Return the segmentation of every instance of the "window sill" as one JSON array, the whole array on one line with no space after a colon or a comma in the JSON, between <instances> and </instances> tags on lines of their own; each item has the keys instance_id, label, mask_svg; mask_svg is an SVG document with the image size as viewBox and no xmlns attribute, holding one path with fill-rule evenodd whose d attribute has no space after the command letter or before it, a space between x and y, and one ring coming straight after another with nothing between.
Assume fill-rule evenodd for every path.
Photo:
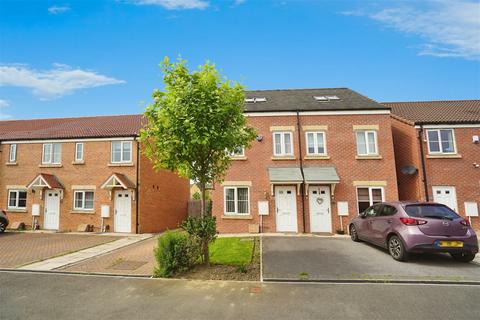
<instances>
[{"instance_id":1,"label":"window sill","mask_svg":"<svg viewBox=\"0 0 480 320\"><path fill-rule=\"evenodd\" d=\"M296 160L296 157L294 156L275 156L271 157L271 160L277 161L278 160Z\"/></svg>"},{"instance_id":2,"label":"window sill","mask_svg":"<svg viewBox=\"0 0 480 320\"><path fill-rule=\"evenodd\" d=\"M10 213L26 213L29 211L26 209L8 209L6 210L7 214Z\"/></svg>"},{"instance_id":3,"label":"window sill","mask_svg":"<svg viewBox=\"0 0 480 320\"><path fill-rule=\"evenodd\" d=\"M378 160L383 159L383 157L379 155L364 155L366 156L361 155L357 155L355 158L355 159L360 160Z\"/></svg>"},{"instance_id":4,"label":"window sill","mask_svg":"<svg viewBox=\"0 0 480 320\"><path fill-rule=\"evenodd\" d=\"M73 160L72 165L83 165L86 163L83 161L74 161Z\"/></svg>"},{"instance_id":5,"label":"window sill","mask_svg":"<svg viewBox=\"0 0 480 320\"><path fill-rule=\"evenodd\" d=\"M40 167L38 168L60 168L64 166L61 164L42 164L38 166Z\"/></svg>"},{"instance_id":6,"label":"window sill","mask_svg":"<svg viewBox=\"0 0 480 320\"><path fill-rule=\"evenodd\" d=\"M241 220L251 220L253 219L252 215L235 215L231 214L233 215L222 215L221 218L224 219Z\"/></svg>"},{"instance_id":7,"label":"window sill","mask_svg":"<svg viewBox=\"0 0 480 320\"><path fill-rule=\"evenodd\" d=\"M95 211L87 210L73 210L68 213L72 214L95 214Z\"/></svg>"},{"instance_id":8,"label":"window sill","mask_svg":"<svg viewBox=\"0 0 480 320\"><path fill-rule=\"evenodd\" d=\"M330 156L326 155L307 155L303 158L306 160L326 160L330 159Z\"/></svg>"},{"instance_id":9,"label":"window sill","mask_svg":"<svg viewBox=\"0 0 480 320\"><path fill-rule=\"evenodd\" d=\"M8 162L7 161L6 166L16 166L19 164L16 162Z\"/></svg>"},{"instance_id":10,"label":"window sill","mask_svg":"<svg viewBox=\"0 0 480 320\"><path fill-rule=\"evenodd\" d=\"M110 163L109 162L108 167L132 167L135 165L132 163Z\"/></svg>"},{"instance_id":11,"label":"window sill","mask_svg":"<svg viewBox=\"0 0 480 320\"><path fill-rule=\"evenodd\" d=\"M245 156L241 156L243 157L237 156L239 157L231 157L231 160L247 160L247 157Z\"/></svg>"},{"instance_id":12,"label":"window sill","mask_svg":"<svg viewBox=\"0 0 480 320\"><path fill-rule=\"evenodd\" d=\"M430 159L458 159L463 157L459 154L428 154L426 157Z\"/></svg>"}]
</instances>

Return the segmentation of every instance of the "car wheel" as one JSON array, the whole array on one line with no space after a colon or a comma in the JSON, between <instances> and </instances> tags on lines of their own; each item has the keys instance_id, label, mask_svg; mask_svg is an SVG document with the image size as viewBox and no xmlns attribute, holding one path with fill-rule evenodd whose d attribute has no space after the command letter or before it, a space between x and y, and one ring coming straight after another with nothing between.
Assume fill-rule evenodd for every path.
<instances>
[{"instance_id":1,"label":"car wheel","mask_svg":"<svg viewBox=\"0 0 480 320\"><path fill-rule=\"evenodd\" d=\"M395 260L400 261L406 261L408 258L408 254L403 243L399 237L395 235L394 235L389 238L388 243L388 249L390 254Z\"/></svg>"},{"instance_id":2,"label":"car wheel","mask_svg":"<svg viewBox=\"0 0 480 320\"><path fill-rule=\"evenodd\" d=\"M5 231L6 227L6 223L4 221L0 220L0 233L3 233Z\"/></svg>"},{"instance_id":3,"label":"car wheel","mask_svg":"<svg viewBox=\"0 0 480 320\"><path fill-rule=\"evenodd\" d=\"M350 232L351 240L355 242L360 242L360 239L359 239L357 231L355 225L352 224L350 227Z\"/></svg>"},{"instance_id":4,"label":"car wheel","mask_svg":"<svg viewBox=\"0 0 480 320\"><path fill-rule=\"evenodd\" d=\"M475 258L475 254L467 252L463 252L465 253L451 253L452 258L457 261L466 263L470 262Z\"/></svg>"}]
</instances>

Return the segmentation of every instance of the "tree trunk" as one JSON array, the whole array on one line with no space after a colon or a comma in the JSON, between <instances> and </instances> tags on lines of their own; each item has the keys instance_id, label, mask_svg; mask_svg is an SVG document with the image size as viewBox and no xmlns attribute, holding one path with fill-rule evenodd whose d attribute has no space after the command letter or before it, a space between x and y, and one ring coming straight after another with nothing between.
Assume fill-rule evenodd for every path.
<instances>
[{"instance_id":1,"label":"tree trunk","mask_svg":"<svg viewBox=\"0 0 480 320\"><path fill-rule=\"evenodd\" d=\"M201 217L205 217L207 215L206 208L206 185L205 183L201 183L199 184L201 195ZM208 242L204 242L202 243L203 251L203 261L205 265L209 266L209 249Z\"/></svg>"},{"instance_id":2,"label":"tree trunk","mask_svg":"<svg viewBox=\"0 0 480 320\"><path fill-rule=\"evenodd\" d=\"M204 260L205 265L209 266L210 265L209 262L209 247L208 242L205 241L203 244L203 248Z\"/></svg>"},{"instance_id":3,"label":"tree trunk","mask_svg":"<svg viewBox=\"0 0 480 320\"><path fill-rule=\"evenodd\" d=\"M201 183L199 184L201 195L201 215L203 218L206 214L206 187L205 183Z\"/></svg>"}]
</instances>

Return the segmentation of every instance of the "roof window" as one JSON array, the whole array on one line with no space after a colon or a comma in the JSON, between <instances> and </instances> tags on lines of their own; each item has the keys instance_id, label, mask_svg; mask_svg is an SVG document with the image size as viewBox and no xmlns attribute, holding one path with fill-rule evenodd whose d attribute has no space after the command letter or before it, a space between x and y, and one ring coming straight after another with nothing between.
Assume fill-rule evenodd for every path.
<instances>
[{"instance_id":1,"label":"roof window","mask_svg":"<svg viewBox=\"0 0 480 320\"><path fill-rule=\"evenodd\" d=\"M314 96L314 99L317 101L323 102L330 101L340 100L340 98L338 96L334 95L331 95L327 96Z\"/></svg>"},{"instance_id":2,"label":"roof window","mask_svg":"<svg viewBox=\"0 0 480 320\"><path fill-rule=\"evenodd\" d=\"M246 97L245 102L250 103L265 102L268 100L264 97L259 97L255 98L247 98Z\"/></svg>"}]
</instances>

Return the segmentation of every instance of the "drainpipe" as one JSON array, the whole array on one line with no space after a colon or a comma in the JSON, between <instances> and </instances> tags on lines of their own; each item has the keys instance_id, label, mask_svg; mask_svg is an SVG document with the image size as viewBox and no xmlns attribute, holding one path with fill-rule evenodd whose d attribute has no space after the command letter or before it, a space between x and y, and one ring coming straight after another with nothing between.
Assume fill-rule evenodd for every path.
<instances>
[{"instance_id":1,"label":"drainpipe","mask_svg":"<svg viewBox=\"0 0 480 320\"><path fill-rule=\"evenodd\" d=\"M138 212L139 208L139 169L140 165L139 150L139 142L136 136L133 140L136 141L137 150L136 151L136 179L135 200L136 214L135 221L136 219L135 229L135 233L138 234L139 232L139 216Z\"/></svg>"},{"instance_id":2,"label":"drainpipe","mask_svg":"<svg viewBox=\"0 0 480 320\"><path fill-rule=\"evenodd\" d=\"M299 110L296 111L297 123L298 138L299 144L299 159L300 169L302 177L301 192L302 209L302 213L303 233L307 232L306 231L305 214L305 180L303 168L302 148L301 137L301 132L300 119Z\"/></svg>"},{"instance_id":3,"label":"drainpipe","mask_svg":"<svg viewBox=\"0 0 480 320\"><path fill-rule=\"evenodd\" d=\"M422 179L424 186L424 190L427 203L429 201L428 186L426 169L425 162L424 154L423 139L423 125L420 125L420 129L418 133L418 138L420 149L421 156L422 174L423 178Z\"/></svg>"}]
</instances>

